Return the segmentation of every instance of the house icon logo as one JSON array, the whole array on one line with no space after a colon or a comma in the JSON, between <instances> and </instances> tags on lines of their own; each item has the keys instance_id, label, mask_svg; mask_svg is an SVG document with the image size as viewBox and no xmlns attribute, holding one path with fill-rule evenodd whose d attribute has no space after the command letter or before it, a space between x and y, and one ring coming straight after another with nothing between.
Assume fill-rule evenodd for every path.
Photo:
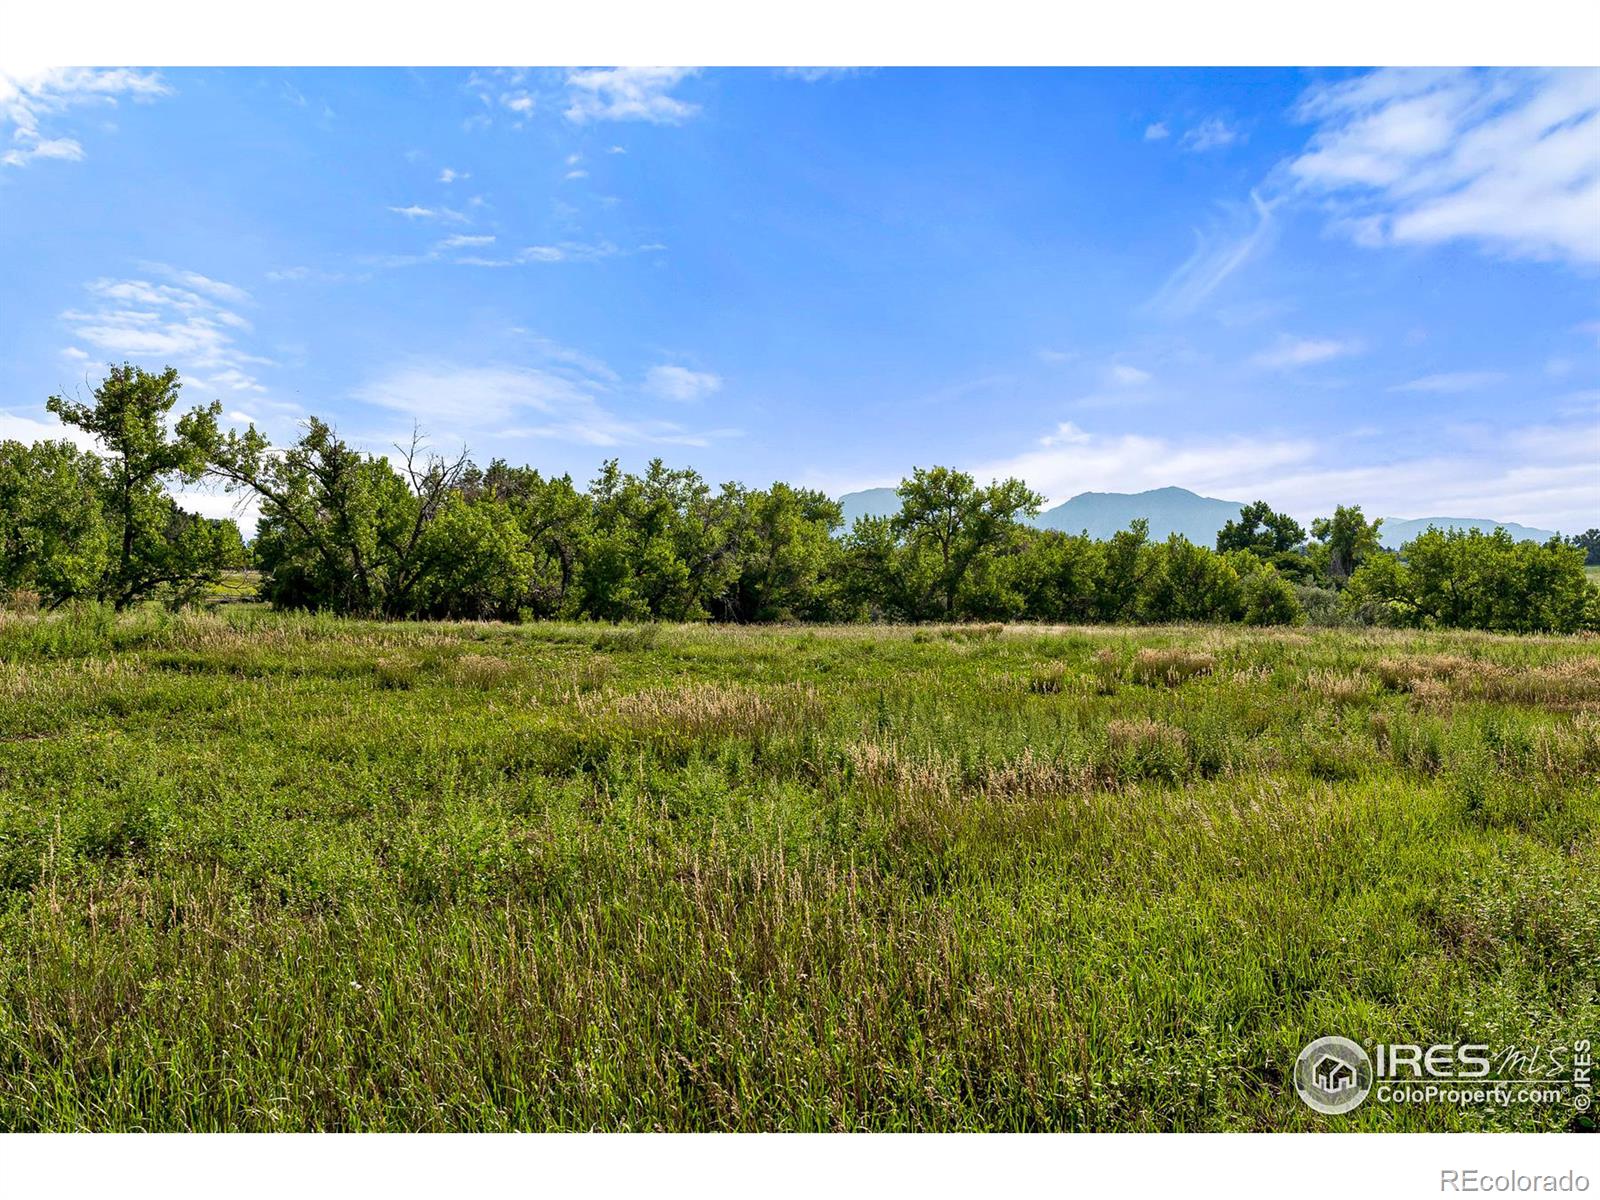
<instances>
[{"instance_id":1,"label":"house icon logo","mask_svg":"<svg viewBox=\"0 0 1600 1200\"><path fill-rule=\"evenodd\" d=\"M1329 1036L1314 1040L1302 1050L1296 1061L1293 1074L1296 1091L1307 1106L1320 1113L1334 1115L1350 1112L1364 1101L1373 1086L1373 1071L1369 1056L1360 1045L1344 1037Z\"/></svg>"}]
</instances>

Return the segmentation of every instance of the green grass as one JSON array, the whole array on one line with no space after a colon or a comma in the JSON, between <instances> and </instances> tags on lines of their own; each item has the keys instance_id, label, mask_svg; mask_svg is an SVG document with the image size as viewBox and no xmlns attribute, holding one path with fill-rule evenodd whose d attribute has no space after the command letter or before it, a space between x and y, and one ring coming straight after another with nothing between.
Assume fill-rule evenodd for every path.
<instances>
[{"instance_id":1,"label":"green grass","mask_svg":"<svg viewBox=\"0 0 1600 1200\"><path fill-rule=\"evenodd\" d=\"M1296 1053L1314 1036L1546 1046L1600 1031L1600 641L1460 634L1176 628L719 628L360 623L231 605L203 614L0 616L0 1129L1558 1129L1571 1111L1366 1104L1348 1117L1321 1118L1299 1104L1287 1079Z\"/></svg>"}]
</instances>

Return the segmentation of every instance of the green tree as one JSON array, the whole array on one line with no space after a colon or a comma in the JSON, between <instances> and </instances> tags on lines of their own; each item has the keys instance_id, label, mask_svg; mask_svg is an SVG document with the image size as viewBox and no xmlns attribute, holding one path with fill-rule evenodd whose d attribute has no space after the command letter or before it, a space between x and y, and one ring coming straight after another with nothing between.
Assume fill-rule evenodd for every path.
<instances>
[{"instance_id":1,"label":"green tree","mask_svg":"<svg viewBox=\"0 0 1600 1200\"><path fill-rule=\"evenodd\" d=\"M1105 584L1106 564L1106 543L1096 541L1083 534L1069 535L1057 530L1037 530L1030 533L1018 561L1016 586L1022 596L1024 615L1032 619L1056 622L1084 623L1098 619L1100 594Z\"/></svg>"},{"instance_id":2,"label":"green tree","mask_svg":"<svg viewBox=\"0 0 1600 1200\"><path fill-rule=\"evenodd\" d=\"M1243 608L1241 620L1250 625L1275 625L1298 624L1306 618L1291 584L1270 564L1262 564L1260 568L1244 576L1242 595Z\"/></svg>"},{"instance_id":3,"label":"green tree","mask_svg":"<svg viewBox=\"0 0 1600 1200\"><path fill-rule=\"evenodd\" d=\"M532 467L514 467L496 458L485 472L468 466L459 488L472 501L505 505L514 516L532 563L523 605L534 617L572 616L577 610L576 580L586 560L593 523L590 500L573 486L570 476L545 477Z\"/></svg>"},{"instance_id":4,"label":"green tree","mask_svg":"<svg viewBox=\"0 0 1600 1200\"><path fill-rule=\"evenodd\" d=\"M1228 560L1205 547L1196 546L1181 534L1173 533L1165 543L1145 549L1144 554L1151 562L1142 575L1137 611L1143 619L1153 621L1236 621L1243 612L1243 593L1238 573Z\"/></svg>"},{"instance_id":5,"label":"green tree","mask_svg":"<svg viewBox=\"0 0 1600 1200\"><path fill-rule=\"evenodd\" d=\"M468 501L458 492L447 497L436 518L425 527L420 546L422 566L408 606L411 614L439 618L515 620L525 606L537 573L537 559L512 507L495 500Z\"/></svg>"},{"instance_id":6,"label":"green tree","mask_svg":"<svg viewBox=\"0 0 1600 1200\"><path fill-rule=\"evenodd\" d=\"M1141 595L1145 589L1145 577L1158 566L1159 558L1149 553L1148 536L1148 521L1144 518L1135 518L1127 530L1120 530L1105 544L1103 572L1096 605L1100 619L1109 622L1137 619Z\"/></svg>"},{"instance_id":7,"label":"green tree","mask_svg":"<svg viewBox=\"0 0 1600 1200\"><path fill-rule=\"evenodd\" d=\"M1036 515L1044 498L1026 488L1020 480L1009 479L978 488L972 476L940 466L926 470L918 469L897 488L902 508L893 519L894 529L912 548L930 550L939 563L933 582L947 620L957 617L957 599L966 576L978 560L1018 546L1021 527L1018 517Z\"/></svg>"},{"instance_id":8,"label":"green tree","mask_svg":"<svg viewBox=\"0 0 1600 1200\"><path fill-rule=\"evenodd\" d=\"M841 523L840 505L819 492L776 483L766 491L729 490L726 494L738 571L718 601L719 616L737 621L767 621L822 616L833 607L825 584L841 549L831 534Z\"/></svg>"},{"instance_id":9,"label":"green tree","mask_svg":"<svg viewBox=\"0 0 1600 1200\"><path fill-rule=\"evenodd\" d=\"M1453 628L1473 628L1510 632L1573 632L1585 627L1586 609L1593 587L1585 578L1582 550L1555 538L1545 544L1515 540L1502 528L1489 535L1475 529L1430 529L1402 547L1403 568L1372 561L1350 581L1356 599L1375 598L1391 603L1413 621Z\"/></svg>"},{"instance_id":10,"label":"green tree","mask_svg":"<svg viewBox=\"0 0 1600 1200\"><path fill-rule=\"evenodd\" d=\"M419 436L399 450L399 469L387 459L362 453L339 438L328 424L312 417L302 437L279 453L255 429L218 436L214 423L209 432L209 471L233 489L247 488L260 498L262 514L254 548L264 594L277 605L368 615L403 616L416 611L418 587L430 563L424 547L427 531L456 489L468 463L464 452L455 461L423 452Z\"/></svg>"},{"instance_id":11,"label":"green tree","mask_svg":"<svg viewBox=\"0 0 1600 1200\"><path fill-rule=\"evenodd\" d=\"M1600 565L1600 528L1590 528L1583 533L1570 538L1571 544L1585 551L1585 565Z\"/></svg>"},{"instance_id":12,"label":"green tree","mask_svg":"<svg viewBox=\"0 0 1600 1200\"><path fill-rule=\"evenodd\" d=\"M1289 515L1273 511L1267 503L1259 500L1243 507L1238 520L1229 520L1217 535L1216 548L1219 552L1247 551L1266 561L1271 561L1278 555L1291 552L1305 540L1305 529Z\"/></svg>"},{"instance_id":13,"label":"green tree","mask_svg":"<svg viewBox=\"0 0 1600 1200\"><path fill-rule=\"evenodd\" d=\"M169 430L167 418L178 398L180 386L177 371L169 367L159 375L127 364L113 367L94 392L92 404L51 395L46 407L66 423L94 436L107 455L101 504L110 539L110 560L97 592L120 610L165 586L185 594L198 583L196 573L215 575L223 568L218 561L195 557L195 539L179 536L189 527L172 519L173 504L165 489L176 480L195 482L202 477L220 403L186 414Z\"/></svg>"},{"instance_id":14,"label":"green tree","mask_svg":"<svg viewBox=\"0 0 1600 1200\"><path fill-rule=\"evenodd\" d=\"M35 591L51 608L72 599L98 596L109 564L107 532L100 504L106 481L100 458L65 441L44 441L30 446L14 441L0 442L0 597L22 590Z\"/></svg>"},{"instance_id":15,"label":"green tree","mask_svg":"<svg viewBox=\"0 0 1600 1200\"><path fill-rule=\"evenodd\" d=\"M1380 531L1383 518L1366 521L1359 506L1338 506L1332 518L1317 518L1312 525L1312 535L1320 541L1319 561L1328 577L1338 584L1345 582L1366 559L1381 552Z\"/></svg>"}]
</instances>

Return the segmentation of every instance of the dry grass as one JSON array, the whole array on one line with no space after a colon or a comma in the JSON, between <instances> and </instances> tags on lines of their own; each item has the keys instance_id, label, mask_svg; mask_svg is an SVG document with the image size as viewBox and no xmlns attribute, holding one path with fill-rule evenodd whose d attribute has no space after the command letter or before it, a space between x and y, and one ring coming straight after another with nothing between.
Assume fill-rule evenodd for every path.
<instances>
[{"instance_id":1,"label":"dry grass","mask_svg":"<svg viewBox=\"0 0 1600 1200\"><path fill-rule=\"evenodd\" d=\"M1177 686L1192 679L1211 674L1216 665L1216 659L1211 653L1197 652L1182 648L1148 648L1137 651L1129 673L1136 682L1147 685Z\"/></svg>"}]
</instances>

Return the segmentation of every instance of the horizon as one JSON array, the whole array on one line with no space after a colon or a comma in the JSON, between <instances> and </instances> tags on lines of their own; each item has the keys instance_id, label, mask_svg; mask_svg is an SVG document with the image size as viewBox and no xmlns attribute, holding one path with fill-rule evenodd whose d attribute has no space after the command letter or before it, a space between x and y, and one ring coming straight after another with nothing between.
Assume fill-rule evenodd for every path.
<instances>
[{"instance_id":1,"label":"horizon","mask_svg":"<svg viewBox=\"0 0 1600 1200\"><path fill-rule=\"evenodd\" d=\"M637 471L653 456L756 487L779 478L835 496L897 483L915 463L946 463L981 478L1019 476L1056 506L1081 493L1182 488L1202 496L1261 497L1300 517L1355 503L1371 514L1454 514L1570 532L1600 524L1600 222L1600 70L618 70L77 70L0 77L0 214L8 320L0 330L0 438L61 436L42 406L47 394L91 388L97 363L116 359L184 373L186 405L222 399L230 423L253 422L280 445L313 413L364 449L381 453L419 421L431 442L586 480L610 456ZM185 492L192 508L229 516L229 498Z\"/></svg>"}]
</instances>

